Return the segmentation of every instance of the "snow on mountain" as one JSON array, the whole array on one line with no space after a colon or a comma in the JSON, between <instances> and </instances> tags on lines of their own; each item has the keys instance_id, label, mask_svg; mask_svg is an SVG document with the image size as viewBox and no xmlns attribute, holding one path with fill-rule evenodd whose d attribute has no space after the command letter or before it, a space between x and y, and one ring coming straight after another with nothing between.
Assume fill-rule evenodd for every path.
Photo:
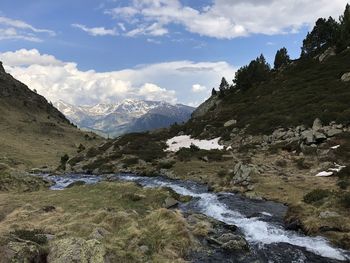
<instances>
[{"instance_id":1,"label":"snow on mountain","mask_svg":"<svg viewBox=\"0 0 350 263\"><path fill-rule=\"evenodd\" d=\"M160 101L148 101L131 99L127 99L123 101L115 104L106 104L102 103L91 106L75 106L60 100L54 104L66 117L81 128L87 130L91 130L105 136L117 136L129 132L138 132L166 127L176 122L180 123L188 120L194 108L180 104L174 105Z\"/></svg>"}]
</instances>

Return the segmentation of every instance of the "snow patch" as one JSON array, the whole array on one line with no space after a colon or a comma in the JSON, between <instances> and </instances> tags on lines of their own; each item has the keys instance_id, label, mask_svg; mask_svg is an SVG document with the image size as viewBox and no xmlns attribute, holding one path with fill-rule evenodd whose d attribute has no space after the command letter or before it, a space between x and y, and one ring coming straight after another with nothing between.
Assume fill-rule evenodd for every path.
<instances>
[{"instance_id":1,"label":"snow patch","mask_svg":"<svg viewBox=\"0 0 350 263\"><path fill-rule=\"evenodd\" d=\"M338 164L334 163L335 168L329 168L328 171L323 171L317 174L316 176L319 177L325 177L332 176L334 172L339 172L344 168L347 166L342 166Z\"/></svg>"},{"instance_id":2,"label":"snow patch","mask_svg":"<svg viewBox=\"0 0 350 263\"><path fill-rule=\"evenodd\" d=\"M188 135L184 135L180 136L176 136L166 141L168 147L166 151L176 152L182 148L190 148L191 144L195 145L196 146L201 149L206 150L218 149L220 150L224 149L224 146L219 144L220 137L210 140L203 140L193 139Z\"/></svg>"},{"instance_id":3,"label":"snow patch","mask_svg":"<svg viewBox=\"0 0 350 263\"><path fill-rule=\"evenodd\" d=\"M340 145L336 145L336 146L331 147L331 149L337 149L341 146Z\"/></svg>"},{"instance_id":4,"label":"snow patch","mask_svg":"<svg viewBox=\"0 0 350 263\"><path fill-rule=\"evenodd\" d=\"M323 171L319 173L315 176L320 177L328 177L333 175L333 172L332 172Z\"/></svg>"}]
</instances>

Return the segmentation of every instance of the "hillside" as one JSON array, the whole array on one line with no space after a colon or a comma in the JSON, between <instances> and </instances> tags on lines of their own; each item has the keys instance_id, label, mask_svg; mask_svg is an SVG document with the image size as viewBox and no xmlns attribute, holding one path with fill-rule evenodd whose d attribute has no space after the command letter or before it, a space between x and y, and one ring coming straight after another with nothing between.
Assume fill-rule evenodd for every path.
<instances>
[{"instance_id":1,"label":"hillside","mask_svg":"<svg viewBox=\"0 0 350 263\"><path fill-rule=\"evenodd\" d=\"M289 66L274 72L271 80L259 84L250 89L243 91L233 88L227 91L224 96L216 95L200 106L186 126L186 130L198 137L206 125L213 125L213 136L221 136L230 134L232 127L226 128L222 125L226 122L233 119L238 121L234 126L240 129L245 128L247 133L254 134L269 134L279 127L286 128L301 125L311 127L315 118L320 118L323 123L334 122L348 124L350 120L350 82L341 81L341 77L350 70L350 50L348 49L338 54L330 57L321 63L318 57L295 60Z\"/></svg>"},{"instance_id":2,"label":"hillside","mask_svg":"<svg viewBox=\"0 0 350 263\"><path fill-rule=\"evenodd\" d=\"M43 166L57 166L61 158L64 154L75 155L80 144L88 147L100 141L94 134L81 132L66 119L63 114L54 107L43 97L30 90L27 86L13 78L11 75L7 74L0 63L0 150L0 162L12 166L24 168Z\"/></svg>"},{"instance_id":3,"label":"hillside","mask_svg":"<svg viewBox=\"0 0 350 263\"><path fill-rule=\"evenodd\" d=\"M54 104L66 117L79 127L85 130L93 131L106 137L115 137L130 132L139 132L168 127L176 122L179 123L183 123L189 119L194 108L180 104L174 105L160 101L150 101L127 99L119 103L111 104L99 104L92 106L75 106L62 101L60 101Z\"/></svg>"}]
</instances>

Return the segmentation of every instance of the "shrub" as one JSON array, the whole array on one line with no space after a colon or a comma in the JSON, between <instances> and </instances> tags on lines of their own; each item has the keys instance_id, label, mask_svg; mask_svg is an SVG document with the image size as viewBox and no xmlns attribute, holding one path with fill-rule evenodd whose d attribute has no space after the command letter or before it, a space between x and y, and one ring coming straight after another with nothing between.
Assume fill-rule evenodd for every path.
<instances>
[{"instance_id":1,"label":"shrub","mask_svg":"<svg viewBox=\"0 0 350 263\"><path fill-rule=\"evenodd\" d=\"M349 208L350 208L350 192L346 192L346 194L345 192L341 198L341 203L344 207Z\"/></svg>"},{"instance_id":2,"label":"shrub","mask_svg":"<svg viewBox=\"0 0 350 263\"><path fill-rule=\"evenodd\" d=\"M344 168L339 171L336 175L341 179L345 179L349 178L350 180L350 166L348 166Z\"/></svg>"},{"instance_id":3,"label":"shrub","mask_svg":"<svg viewBox=\"0 0 350 263\"><path fill-rule=\"evenodd\" d=\"M157 164L159 165L157 165L159 169L168 169L172 168L175 163L175 161L164 161L159 163Z\"/></svg>"},{"instance_id":4,"label":"shrub","mask_svg":"<svg viewBox=\"0 0 350 263\"><path fill-rule=\"evenodd\" d=\"M295 161L298 168L299 169L301 170L308 169L312 166L308 163L304 161L306 160L303 158L298 158L300 159L296 159Z\"/></svg>"},{"instance_id":5,"label":"shrub","mask_svg":"<svg viewBox=\"0 0 350 263\"><path fill-rule=\"evenodd\" d=\"M340 180L342 181L338 181L337 184L339 187L340 188L343 190L346 190L350 184L349 181L345 180Z\"/></svg>"},{"instance_id":6,"label":"shrub","mask_svg":"<svg viewBox=\"0 0 350 263\"><path fill-rule=\"evenodd\" d=\"M47 238L43 232L43 231L39 229L29 230L19 229L14 231L13 230L12 234L23 240L31 241L40 245L43 245L47 243Z\"/></svg>"},{"instance_id":7,"label":"shrub","mask_svg":"<svg viewBox=\"0 0 350 263\"><path fill-rule=\"evenodd\" d=\"M225 177L227 175L227 171L225 170L219 170L217 174L219 177Z\"/></svg>"},{"instance_id":8,"label":"shrub","mask_svg":"<svg viewBox=\"0 0 350 263\"><path fill-rule=\"evenodd\" d=\"M305 203L311 204L314 203L321 201L325 198L329 197L331 194L332 193L328 190L322 189L316 189L306 194L303 199Z\"/></svg>"},{"instance_id":9,"label":"shrub","mask_svg":"<svg viewBox=\"0 0 350 263\"><path fill-rule=\"evenodd\" d=\"M287 161L283 159L278 159L280 160L276 160L275 164L280 167L286 167L287 165Z\"/></svg>"},{"instance_id":10,"label":"shrub","mask_svg":"<svg viewBox=\"0 0 350 263\"><path fill-rule=\"evenodd\" d=\"M135 157L131 157L129 158L125 158L122 162L125 164L131 166L129 165L133 165L138 164L139 160L139 158Z\"/></svg>"}]
</instances>

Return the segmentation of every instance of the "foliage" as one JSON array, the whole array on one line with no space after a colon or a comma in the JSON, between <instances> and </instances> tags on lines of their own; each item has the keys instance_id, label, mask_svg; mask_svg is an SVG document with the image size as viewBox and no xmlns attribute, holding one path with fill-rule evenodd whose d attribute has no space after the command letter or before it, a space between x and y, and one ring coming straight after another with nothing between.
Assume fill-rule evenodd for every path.
<instances>
[{"instance_id":1,"label":"foliage","mask_svg":"<svg viewBox=\"0 0 350 263\"><path fill-rule=\"evenodd\" d=\"M255 85L268 80L270 77L270 67L268 63L267 63L265 58L261 53L260 57L258 57L254 60L250 62L250 64L241 68L236 72L235 77L233 81L235 84L237 89L243 90L243 91L251 88Z\"/></svg>"},{"instance_id":2,"label":"foliage","mask_svg":"<svg viewBox=\"0 0 350 263\"><path fill-rule=\"evenodd\" d=\"M40 245L43 245L47 243L47 238L43 232L43 231L39 229L29 230L21 229L20 229L13 231L12 234L23 240L31 241Z\"/></svg>"},{"instance_id":3,"label":"foliage","mask_svg":"<svg viewBox=\"0 0 350 263\"><path fill-rule=\"evenodd\" d=\"M305 203L311 204L314 203L318 202L324 199L325 198L329 197L331 194L332 193L328 190L322 189L316 189L306 194L303 199Z\"/></svg>"},{"instance_id":4,"label":"foliage","mask_svg":"<svg viewBox=\"0 0 350 263\"><path fill-rule=\"evenodd\" d=\"M339 50L343 50L350 46L350 6L348 3L342 16L340 16L340 35L339 40L337 44L337 46Z\"/></svg>"},{"instance_id":5,"label":"foliage","mask_svg":"<svg viewBox=\"0 0 350 263\"><path fill-rule=\"evenodd\" d=\"M329 17L328 20L321 18L318 19L312 31L308 33L306 37L303 41L302 52L302 56L313 55L315 51L319 50L323 47L327 47L331 46L335 44L339 35L339 24L331 17Z\"/></svg>"},{"instance_id":6,"label":"foliage","mask_svg":"<svg viewBox=\"0 0 350 263\"><path fill-rule=\"evenodd\" d=\"M277 51L276 56L275 54L274 67L275 69L279 69L284 66L288 65L290 62L290 58L288 54L287 49L284 47Z\"/></svg>"}]
</instances>

